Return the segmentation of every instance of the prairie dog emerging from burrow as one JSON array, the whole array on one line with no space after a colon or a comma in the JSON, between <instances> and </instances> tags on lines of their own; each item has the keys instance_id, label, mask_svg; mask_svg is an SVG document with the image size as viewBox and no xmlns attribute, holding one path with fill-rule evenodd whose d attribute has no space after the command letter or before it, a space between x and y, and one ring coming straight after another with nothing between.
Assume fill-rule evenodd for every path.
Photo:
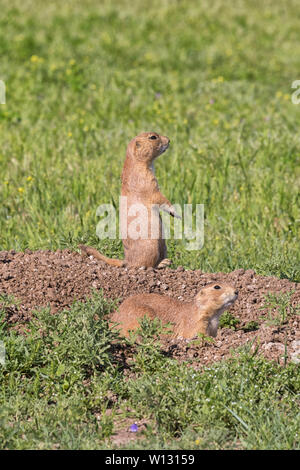
<instances>
[{"instance_id":1,"label":"prairie dog emerging from burrow","mask_svg":"<svg viewBox=\"0 0 300 470\"><path fill-rule=\"evenodd\" d=\"M163 235L163 231L162 220L158 210L153 209L154 206L158 207L175 217L179 217L176 213L170 201L160 192L157 180L154 173L154 160L160 155L167 150L170 142L169 138L158 134L154 132L145 132L132 139L127 148L127 152L122 174L122 181L121 196L126 196L127 200L127 212L126 223L128 228L134 217L129 215L130 207L134 207L135 204L140 204L146 208L147 220L141 230L148 235L146 238L137 238L130 237L130 233L122 239L125 256L125 260L113 259L104 256L92 247L80 246L82 252L88 255L93 255L95 258L114 266L141 267L161 267L168 266L171 262L166 258L167 254L166 245ZM155 228L156 237L151 238L154 226ZM124 227L120 220L122 232L124 234ZM122 219L125 214L121 214Z\"/></svg>"},{"instance_id":2,"label":"prairie dog emerging from burrow","mask_svg":"<svg viewBox=\"0 0 300 470\"><path fill-rule=\"evenodd\" d=\"M164 324L169 322L173 324L172 329L174 338L184 338L189 339L194 337L199 333L214 337L216 336L220 317L224 310L233 304L237 298L238 292L235 288L227 284L213 283L202 288L192 302L184 302L176 300L164 295L156 294L141 294L132 296L125 300L120 306L118 311L114 312L111 316L111 321L119 323L118 327L123 335L128 336L129 330L136 330L139 326L139 321L146 315L152 319L157 318L161 319Z\"/></svg>"}]
</instances>

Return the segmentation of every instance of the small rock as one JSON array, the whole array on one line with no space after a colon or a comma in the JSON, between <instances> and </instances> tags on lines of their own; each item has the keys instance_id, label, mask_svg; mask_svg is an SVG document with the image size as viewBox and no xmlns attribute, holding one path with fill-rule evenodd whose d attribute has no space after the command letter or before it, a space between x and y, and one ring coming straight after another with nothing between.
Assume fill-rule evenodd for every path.
<instances>
[{"instance_id":1,"label":"small rock","mask_svg":"<svg viewBox=\"0 0 300 470\"><path fill-rule=\"evenodd\" d=\"M300 340L293 340L290 346L292 350L290 354L292 362L297 364L300 363Z\"/></svg>"}]
</instances>

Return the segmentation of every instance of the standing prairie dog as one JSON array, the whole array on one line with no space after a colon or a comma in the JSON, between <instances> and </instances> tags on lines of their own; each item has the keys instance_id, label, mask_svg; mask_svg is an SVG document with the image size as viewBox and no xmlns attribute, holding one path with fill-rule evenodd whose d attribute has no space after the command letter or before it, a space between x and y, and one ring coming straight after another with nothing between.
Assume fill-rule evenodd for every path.
<instances>
[{"instance_id":1,"label":"standing prairie dog","mask_svg":"<svg viewBox=\"0 0 300 470\"><path fill-rule=\"evenodd\" d=\"M82 245L80 247L83 253L87 255L93 255L95 258L114 266L125 267L164 267L170 265L171 261L166 258L167 254L166 245L163 235L163 229L161 217L157 208L158 207L175 217L179 217L176 213L170 201L160 192L157 180L154 173L154 160L160 155L167 150L170 142L169 138L158 134L154 132L146 132L139 135L131 140L127 148L127 152L122 174L122 181L121 196L126 197L127 206L126 213L121 214L121 218L126 216L125 228L121 221L121 230L123 234L130 225L134 218L130 213L130 208L137 204L141 204L145 209L148 216L140 230L143 234L143 238L132 238L128 232L122 239L125 256L125 260L113 259L109 258L103 255L93 248ZM151 237L152 233L151 228L153 227L157 236ZM146 229L146 238L144 235Z\"/></svg>"},{"instance_id":2,"label":"standing prairie dog","mask_svg":"<svg viewBox=\"0 0 300 470\"><path fill-rule=\"evenodd\" d=\"M189 302L182 302L161 294L141 294L132 296L125 300L120 306L118 311L114 312L111 316L111 321L119 323L120 331L124 336L128 336L129 330L136 330L139 326L139 321L146 315L152 319L159 318L164 323L173 323L173 338L184 338L189 339L194 337L199 333L214 337L216 336L219 322L219 318L226 308L233 304L237 298L238 292L235 288L227 284L217 284L213 283L202 288L198 293L193 301Z\"/></svg>"}]
</instances>

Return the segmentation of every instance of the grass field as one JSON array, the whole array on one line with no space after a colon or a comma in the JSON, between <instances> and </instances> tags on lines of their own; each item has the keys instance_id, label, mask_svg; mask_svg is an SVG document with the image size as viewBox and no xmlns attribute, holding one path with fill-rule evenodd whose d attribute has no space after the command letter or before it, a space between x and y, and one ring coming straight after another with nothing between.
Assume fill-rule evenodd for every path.
<instances>
[{"instance_id":1,"label":"grass field","mask_svg":"<svg viewBox=\"0 0 300 470\"><path fill-rule=\"evenodd\" d=\"M300 146L298 134L300 107L291 103L291 84L299 75L298 25L293 2L235 2L233 7L224 2L171 1L155 2L104 1L70 2L18 2L3 0L2 7L0 52L1 60L0 78L6 83L7 103L0 106L0 129L2 145L0 158L1 182L0 247L6 249L77 247L78 242L88 242L101 247L109 254L122 255L120 242L99 242L96 236L96 208L103 203L118 202L121 169L128 141L142 130L155 130L169 136L172 142L170 150L156 162L157 176L164 194L174 203L204 203L206 219L204 248L197 254L185 251L183 242L169 243L169 251L175 264L210 271L228 271L241 267L256 269L260 273L300 279L299 240L299 158Z\"/></svg>"},{"instance_id":2,"label":"grass field","mask_svg":"<svg viewBox=\"0 0 300 470\"><path fill-rule=\"evenodd\" d=\"M6 104L0 105L0 250L77 248L78 243L90 243L111 256L123 256L120 241L99 241L96 236L96 208L103 203L118 204L121 168L129 140L143 130L154 130L170 137L172 147L156 162L156 174L163 193L174 203L205 204L205 244L200 252L187 252L184 241L169 241L168 248L174 266L182 265L186 268L228 272L237 268L255 269L257 273L300 281L299 222L300 143L299 139L300 105L291 104L291 83L299 78L298 1L238 1L231 4L220 0L100 1L93 0L58 2L2 0L0 24L0 79L6 84ZM131 408L134 417L145 417L150 423L146 440L140 446L195 448L299 448L299 414L296 403L296 365L280 368L244 351L238 358L214 366L200 374L161 356L157 348L141 346L134 356L133 372L137 380L127 381L106 349L93 356L91 350L108 346L111 332L76 339L83 349L78 352L64 328L62 316L53 327L48 314L43 317L44 327L54 334L36 341L38 333L34 326L27 339L2 329L10 359L2 376L1 445L5 448L54 448L58 442L61 448L82 448L105 447L104 438L111 434L116 410ZM93 305L75 307L70 319L92 315L94 307L105 309L105 301L95 301ZM56 327L71 349L59 348L57 358L52 356ZM111 396L117 397L110 415L104 418L106 408L111 406ZM141 360L146 350L149 364Z\"/></svg>"},{"instance_id":3,"label":"grass field","mask_svg":"<svg viewBox=\"0 0 300 470\"><path fill-rule=\"evenodd\" d=\"M113 307L98 294L86 304L75 303L72 309L59 315L50 315L48 309L37 312L36 317L29 325L30 331L25 337L2 325L1 337L5 340L6 356L0 388L1 411L0 416L0 436L1 448L16 449L100 449L112 447L109 437L137 422L146 421L147 427L140 438L123 444L124 448L195 449L299 449L299 391L300 385L299 366L292 363L284 367L268 362L260 357L248 347L236 352L232 359L217 363L197 371L162 354L156 337L160 326L144 323L142 330L142 338L132 354L129 373L125 373L120 355L116 357L115 348L120 342L116 332L109 329L104 315Z\"/></svg>"}]
</instances>

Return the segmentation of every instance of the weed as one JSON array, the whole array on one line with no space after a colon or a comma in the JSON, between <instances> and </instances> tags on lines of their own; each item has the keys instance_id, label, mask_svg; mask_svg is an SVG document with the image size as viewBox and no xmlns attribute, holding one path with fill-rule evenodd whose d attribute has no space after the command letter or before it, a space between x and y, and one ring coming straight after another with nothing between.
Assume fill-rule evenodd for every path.
<instances>
[{"instance_id":1,"label":"weed","mask_svg":"<svg viewBox=\"0 0 300 470\"><path fill-rule=\"evenodd\" d=\"M162 335L170 334L170 324L162 324L161 320L157 318L153 320L146 316L144 316L140 322L140 326L135 333L131 333L129 340L127 340L130 345L136 344L136 353L133 365L133 369L138 373L148 371L155 371L164 364L163 355L161 348L160 337Z\"/></svg>"},{"instance_id":2,"label":"weed","mask_svg":"<svg viewBox=\"0 0 300 470\"><path fill-rule=\"evenodd\" d=\"M225 312L221 315L219 323L220 328L224 328L237 329L237 326L240 322L234 315L228 312Z\"/></svg>"},{"instance_id":3,"label":"weed","mask_svg":"<svg viewBox=\"0 0 300 470\"><path fill-rule=\"evenodd\" d=\"M194 339L192 342L193 345L198 346L196 345L204 346L208 344L214 343L215 339L202 333L198 333L197 335L197 339Z\"/></svg>"},{"instance_id":4,"label":"weed","mask_svg":"<svg viewBox=\"0 0 300 470\"><path fill-rule=\"evenodd\" d=\"M247 323L242 327L241 328L244 332L248 332L257 330L259 327L259 323L256 321L251 321Z\"/></svg>"},{"instance_id":5,"label":"weed","mask_svg":"<svg viewBox=\"0 0 300 470\"><path fill-rule=\"evenodd\" d=\"M268 293L265 297L265 302L261 309L263 310L267 310L267 314L266 317L262 317L268 325L274 325L280 327L287 323L290 317L294 315L299 315L300 311L300 305L293 306L291 302L291 298L294 292L295 291L289 291L291 292L275 294L277 293Z\"/></svg>"}]
</instances>

